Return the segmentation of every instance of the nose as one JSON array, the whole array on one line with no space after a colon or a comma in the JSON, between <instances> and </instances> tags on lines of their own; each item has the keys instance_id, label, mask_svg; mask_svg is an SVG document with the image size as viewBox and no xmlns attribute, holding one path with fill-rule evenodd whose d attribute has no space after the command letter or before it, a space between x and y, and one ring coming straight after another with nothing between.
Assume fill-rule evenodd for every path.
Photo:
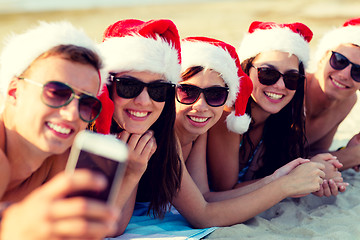
<instances>
[{"instance_id":1,"label":"nose","mask_svg":"<svg viewBox=\"0 0 360 240\"><path fill-rule=\"evenodd\" d=\"M66 120L69 121L75 121L79 119L78 101L80 101L76 98L74 98L70 103L65 106L59 108L60 115Z\"/></svg>"},{"instance_id":2,"label":"nose","mask_svg":"<svg viewBox=\"0 0 360 240\"><path fill-rule=\"evenodd\" d=\"M349 79L353 78L351 76L351 72L352 64L350 63L349 65L344 68L344 69L339 71L339 73L343 80L344 79Z\"/></svg>"},{"instance_id":3,"label":"nose","mask_svg":"<svg viewBox=\"0 0 360 240\"><path fill-rule=\"evenodd\" d=\"M284 81L283 76L280 76L280 77L277 82L272 86L274 86L279 89L284 89L285 88L285 84Z\"/></svg>"},{"instance_id":4,"label":"nose","mask_svg":"<svg viewBox=\"0 0 360 240\"><path fill-rule=\"evenodd\" d=\"M152 103L152 100L149 95L147 89L147 87L144 87L144 88L140 94L136 97L134 98L134 102L135 104L144 105L144 106L148 105Z\"/></svg>"},{"instance_id":5,"label":"nose","mask_svg":"<svg viewBox=\"0 0 360 240\"><path fill-rule=\"evenodd\" d=\"M193 105L193 109L197 110L198 111L204 111L208 109L208 104L206 102L205 97L203 93L201 93L199 97L195 103Z\"/></svg>"}]
</instances>

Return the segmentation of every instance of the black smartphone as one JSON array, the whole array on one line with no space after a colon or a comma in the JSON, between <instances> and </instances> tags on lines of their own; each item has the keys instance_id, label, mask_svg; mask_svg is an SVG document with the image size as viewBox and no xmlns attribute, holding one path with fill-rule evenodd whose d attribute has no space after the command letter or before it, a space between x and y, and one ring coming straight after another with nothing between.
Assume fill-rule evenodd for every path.
<instances>
[{"instance_id":1,"label":"black smartphone","mask_svg":"<svg viewBox=\"0 0 360 240\"><path fill-rule=\"evenodd\" d=\"M85 168L95 172L103 174L107 178L108 182L107 188L104 190L99 192L91 191L81 191L70 195L67 197L76 196L82 196L100 200L112 205L114 204L120 190L120 186L125 172L128 153L127 145L112 135L105 135L85 130L78 133L74 141L69 157L65 171L68 173L74 173L76 168Z\"/></svg>"}]
</instances>

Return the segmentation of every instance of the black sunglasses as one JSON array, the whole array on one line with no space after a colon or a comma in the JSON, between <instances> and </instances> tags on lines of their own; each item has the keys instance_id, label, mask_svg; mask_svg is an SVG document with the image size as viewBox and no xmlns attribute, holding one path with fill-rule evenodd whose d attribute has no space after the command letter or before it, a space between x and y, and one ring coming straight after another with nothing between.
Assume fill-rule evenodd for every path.
<instances>
[{"instance_id":1,"label":"black sunglasses","mask_svg":"<svg viewBox=\"0 0 360 240\"><path fill-rule=\"evenodd\" d=\"M343 55L337 52L332 51L332 54L329 61L332 68L336 70L341 70L345 69L350 63L352 65L350 75L351 73L351 77L357 82L360 82L360 65L354 63L349 60Z\"/></svg>"},{"instance_id":2,"label":"black sunglasses","mask_svg":"<svg viewBox=\"0 0 360 240\"><path fill-rule=\"evenodd\" d=\"M127 76L117 77L113 75L110 75L110 81L115 82L116 94L120 97L128 99L137 97L143 90L145 86L149 95L151 99L157 102L163 102L167 99L167 95L171 93L169 91L175 87L175 84L167 82L162 82L158 81L147 83L145 83L133 77Z\"/></svg>"},{"instance_id":3,"label":"black sunglasses","mask_svg":"<svg viewBox=\"0 0 360 240\"><path fill-rule=\"evenodd\" d=\"M227 87L217 87L217 86L205 88L200 88L196 86L187 84L179 84L176 89L176 98L178 102L184 104L189 105L195 103L198 99L201 93L203 93L204 94L206 103L210 106L214 107L218 107L224 105L227 99L229 88Z\"/></svg>"},{"instance_id":4,"label":"black sunglasses","mask_svg":"<svg viewBox=\"0 0 360 240\"><path fill-rule=\"evenodd\" d=\"M259 81L261 84L269 86L275 84L280 78L282 76L286 88L290 90L296 90L298 85L298 82L304 79L304 75L300 74L298 71L294 70L290 70L286 72L283 74L274 68L266 67L256 67L252 65L256 70L257 68L258 77Z\"/></svg>"},{"instance_id":5,"label":"black sunglasses","mask_svg":"<svg viewBox=\"0 0 360 240\"><path fill-rule=\"evenodd\" d=\"M62 82L56 81L50 81L44 84L25 78L20 77L20 79L37 86L42 87L42 94L41 98L44 104L52 108L60 108L69 104L74 98L78 99L78 106L79 116L83 121L87 122L91 122L95 120L99 115L102 108L101 102L94 96L81 90L75 89L83 94L77 95L72 87Z\"/></svg>"}]
</instances>

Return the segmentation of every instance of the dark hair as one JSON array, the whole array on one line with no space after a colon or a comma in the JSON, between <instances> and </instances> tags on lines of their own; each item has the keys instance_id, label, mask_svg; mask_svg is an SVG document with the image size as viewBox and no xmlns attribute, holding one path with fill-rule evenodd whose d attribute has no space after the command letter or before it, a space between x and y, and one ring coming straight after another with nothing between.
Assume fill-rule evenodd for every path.
<instances>
[{"instance_id":1,"label":"dark hair","mask_svg":"<svg viewBox=\"0 0 360 240\"><path fill-rule=\"evenodd\" d=\"M175 89L173 88L168 92L163 111L159 117L150 128L154 133L157 144L157 148L155 152L149 160L147 168L140 181L137 193L137 201L144 202L150 202L150 205L147 214L151 214L156 217L163 217L166 211L168 211L171 203L174 197L180 188L182 172L181 163L178 152L175 135L174 125L176 116L175 107ZM113 133L120 132L121 130L117 123L113 119L110 132ZM108 88L111 99L113 94L112 88L115 83L112 83Z\"/></svg>"},{"instance_id":2,"label":"dark hair","mask_svg":"<svg viewBox=\"0 0 360 240\"><path fill-rule=\"evenodd\" d=\"M305 129L305 119L303 102L304 98L304 92L305 76L302 81L299 81L295 94L291 101L282 109L277 113L269 116L265 123L262 139L265 150L262 159L262 164L259 169L255 174L255 178L261 178L271 174L277 169L294 159L306 156L304 147L306 142ZM249 132L250 132L254 123L253 121L250 125L249 129L243 136L245 142L249 143L250 149L249 156L245 156L245 152L243 149L242 153L244 158L248 158L253 152L255 148L249 136ZM244 72L249 75L250 69L255 56L244 61L241 65ZM250 98L245 111L251 116L251 104L255 101L251 98ZM300 61L299 68L300 74L305 75L304 65Z\"/></svg>"}]
</instances>

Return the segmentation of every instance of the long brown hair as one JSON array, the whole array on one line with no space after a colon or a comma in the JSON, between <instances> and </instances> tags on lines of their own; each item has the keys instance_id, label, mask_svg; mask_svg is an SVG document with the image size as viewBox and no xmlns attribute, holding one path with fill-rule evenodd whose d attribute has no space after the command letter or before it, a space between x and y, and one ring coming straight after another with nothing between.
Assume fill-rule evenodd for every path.
<instances>
[{"instance_id":1,"label":"long brown hair","mask_svg":"<svg viewBox=\"0 0 360 240\"><path fill-rule=\"evenodd\" d=\"M305 77L298 84L295 95L287 105L277 113L269 116L265 123L262 139L265 150L262 160L263 165L260 168L255 174L255 178L261 178L271 174L277 169L289 162L299 157L306 157L306 152L304 148L306 142L305 129L305 119L303 102L304 98L304 91ZM255 122L251 122L249 129L243 136L245 143L249 144L251 150L249 155L253 154L254 149L254 145L251 141L249 134ZM249 75L250 68L255 57L252 57L242 62L241 66L244 72ZM251 117L251 104L255 101L250 97L246 111ZM304 63L300 62L299 67L299 73L305 76ZM242 153L244 158L249 159L249 156L245 156L245 150L240 150ZM241 149L245 149L243 146Z\"/></svg>"}]
</instances>

